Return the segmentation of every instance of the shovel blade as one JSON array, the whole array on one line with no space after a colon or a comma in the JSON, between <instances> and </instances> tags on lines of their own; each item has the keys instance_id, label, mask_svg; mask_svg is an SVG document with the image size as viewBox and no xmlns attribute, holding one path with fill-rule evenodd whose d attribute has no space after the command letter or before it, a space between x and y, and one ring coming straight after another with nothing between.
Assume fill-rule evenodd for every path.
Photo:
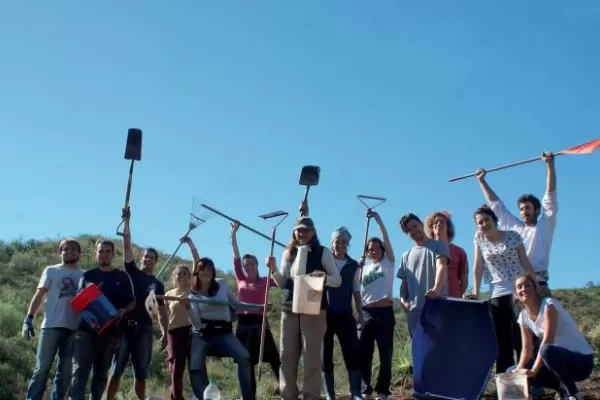
<instances>
[{"instance_id":1,"label":"shovel blade","mask_svg":"<svg viewBox=\"0 0 600 400\"><path fill-rule=\"evenodd\" d=\"M140 129L132 128L128 130L127 140L124 158L130 160L140 161L142 154L142 132Z\"/></svg>"},{"instance_id":2,"label":"shovel blade","mask_svg":"<svg viewBox=\"0 0 600 400\"><path fill-rule=\"evenodd\" d=\"M315 186L319 184L320 172L320 166L304 166L301 171L300 179L299 180L299 184L305 186Z\"/></svg>"}]
</instances>

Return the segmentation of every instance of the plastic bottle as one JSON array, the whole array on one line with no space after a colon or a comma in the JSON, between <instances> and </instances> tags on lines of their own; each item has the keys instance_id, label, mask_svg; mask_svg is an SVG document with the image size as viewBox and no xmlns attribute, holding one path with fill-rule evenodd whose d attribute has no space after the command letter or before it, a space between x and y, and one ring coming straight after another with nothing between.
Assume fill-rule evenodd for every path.
<instances>
[{"instance_id":1,"label":"plastic bottle","mask_svg":"<svg viewBox=\"0 0 600 400\"><path fill-rule=\"evenodd\" d=\"M221 396L220 391L217 386L213 377L209 377L209 384L205 389L203 396L204 400L221 400Z\"/></svg>"}]
</instances>

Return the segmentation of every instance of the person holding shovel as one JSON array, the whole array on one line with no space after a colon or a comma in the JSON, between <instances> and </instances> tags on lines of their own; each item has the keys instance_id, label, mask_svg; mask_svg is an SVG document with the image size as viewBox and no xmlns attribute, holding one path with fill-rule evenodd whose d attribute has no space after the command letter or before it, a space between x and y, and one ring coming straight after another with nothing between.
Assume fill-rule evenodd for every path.
<instances>
[{"instance_id":1,"label":"person holding shovel","mask_svg":"<svg viewBox=\"0 0 600 400\"><path fill-rule=\"evenodd\" d=\"M490 187L486 180L486 171L482 169L477 169L477 177L482 191L490 207L497 217L500 229L507 231L515 231L521 235L530 262L536 274L539 289L544 296L550 296L551 292L548 285L550 253L557 220L558 207L557 203L556 178L554 155L549 152L544 152L541 157L547 166L546 183L546 190L541 202L532 194L523 194L517 200L521 220L511 213L497 195Z\"/></svg>"},{"instance_id":2,"label":"person holding shovel","mask_svg":"<svg viewBox=\"0 0 600 400\"><path fill-rule=\"evenodd\" d=\"M363 398L370 399L374 389L379 395L378 399L387 400L390 394L390 390L394 344L394 331L396 323L393 308L393 286L395 257L386 227L378 213L370 210L366 212L368 218L374 218L380 230L381 238L375 237L369 239L366 244L366 248L360 259L359 264L363 266L361 298L362 302L362 312L364 316L364 325L359 340L362 379L364 383ZM373 356L375 343L377 344L380 361L379 372L375 389L371 385ZM367 257L370 262L365 265Z\"/></svg>"},{"instance_id":3,"label":"person holding shovel","mask_svg":"<svg viewBox=\"0 0 600 400\"><path fill-rule=\"evenodd\" d=\"M268 257L266 262L273 273L273 277L282 292L282 305L280 342L281 360L280 383L280 395L283 400L297 400L299 393L297 382L298 364L302 355L304 366L302 396L303 400L319 400L321 396L321 359L323 340L327 327L326 319L327 311L327 296L321 292L320 311L315 315L294 313L295 279L316 273L325 278L324 284L328 287L340 287L342 279L330 250L320 244L313 220L307 216L302 216L296 220L291 241L283 254L281 267L278 272L275 257Z\"/></svg>"},{"instance_id":4,"label":"person holding shovel","mask_svg":"<svg viewBox=\"0 0 600 400\"><path fill-rule=\"evenodd\" d=\"M357 330L357 321L354 317L352 303L354 302L358 315L358 327L362 330L363 320L361 309L360 276L361 271L359 263L350 257L347 252L352 236L346 227L339 227L331 234L331 247L336 266L340 272L342 282L340 286L335 288L328 287L326 292L328 301L327 314L327 328L323 343L323 378L327 400L335 400L334 367L333 357L334 341L334 334L338 337L349 379L350 391L353 400L362 400L360 361L357 352L359 345Z\"/></svg>"},{"instance_id":5,"label":"person holding shovel","mask_svg":"<svg viewBox=\"0 0 600 400\"><path fill-rule=\"evenodd\" d=\"M119 322L124 314L133 310L136 304L133 284L128 274L111 266L115 251L115 245L113 241L106 239L99 239L96 244L95 256L99 266L85 272L80 280L78 291L80 292L92 283L97 285L107 299L118 311L115 322L99 335L85 320L81 319L75 335L73 355L73 375L69 392L69 400L84 400L89 374L93 371L90 393L90 400L101 400L106 387L108 372L119 342Z\"/></svg>"},{"instance_id":6,"label":"person holding shovel","mask_svg":"<svg viewBox=\"0 0 600 400\"><path fill-rule=\"evenodd\" d=\"M237 233L240 226L239 222L232 222L231 227L231 243L233 254L234 273L236 278L238 297L240 301L260 305L264 304L267 285L271 287L276 287L275 281L259 275L257 257L251 254L246 254L241 258L237 240ZM253 392L256 396L256 378L254 366L258 364L262 326L262 310L256 311L238 310L237 315L238 321L236 335L250 353L251 364L250 375ZM267 325L265 332L263 355L263 361L269 363L277 381L279 382L279 371L281 364L278 350L267 320Z\"/></svg>"},{"instance_id":7,"label":"person holding shovel","mask_svg":"<svg viewBox=\"0 0 600 400\"><path fill-rule=\"evenodd\" d=\"M33 320L35 314L45 299L44 318L41 325L40 337L38 343L36 364L26 394L26 400L43 400L47 379L55 357L58 352L58 361L50 398L52 400L62 400L66 395L72 375L73 342L80 316L69 304L77 293L77 285L84 273L83 269L78 265L81 253L81 245L76 239L65 239L60 242L59 249L61 260L60 264L49 266L44 269L41 276L35 293L31 301L23 327L23 337L30 339L35 335Z\"/></svg>"},{"instance_id":8,"label":"person holding shovel","mask_svg":"<svg viewBox=\"0 0 600 400\"><path fill-rule=\"evenodd\" d=\"M145 249L142 255L140 269L136 264L131 239L129 209L124 212L123 244L124 248L124 264L125 270L130 277L134 287L136 299L136 306L134 310L124 316L121 322L121 333L119 346L112 364L112 369L107 391L107 400L115 400L120 384L120 379L130 358L134 373L134 389L138 400L146 400L146 383L148 376L148 371L152 355L153 329L153 319L146 310L145 302L150 292L154 291L156 295L165 295L164 284L155 278L153 271L158 259L158 252L152 248ZM167 345L167 336L168 320L164 300L158 298L159 325L162 333L161 342L162 349Z\"/></svg>"}]
</instances>

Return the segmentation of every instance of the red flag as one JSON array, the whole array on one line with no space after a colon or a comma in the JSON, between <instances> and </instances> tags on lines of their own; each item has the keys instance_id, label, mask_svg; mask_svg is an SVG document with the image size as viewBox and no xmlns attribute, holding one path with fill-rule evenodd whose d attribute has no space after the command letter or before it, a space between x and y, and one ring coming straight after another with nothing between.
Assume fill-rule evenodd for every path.
<instances>
[{"instance_id":1,"label":"red flag","mask_svg":"<svg viewBox=\"0 0 600 400\"><path fill-rule=\"evenodd\" d=\"M567 149L560 152L560 153L565 154L589 154L595 151L600 148L600 138L597 139L584 144Z\"/></svg>"}]
</instances>

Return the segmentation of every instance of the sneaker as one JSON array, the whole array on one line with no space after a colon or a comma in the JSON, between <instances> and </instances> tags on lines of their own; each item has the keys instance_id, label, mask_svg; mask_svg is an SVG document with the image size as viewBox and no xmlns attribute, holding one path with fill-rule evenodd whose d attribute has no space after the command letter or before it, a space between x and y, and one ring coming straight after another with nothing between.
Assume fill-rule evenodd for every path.
<instances>
[{"instance_id":1,"label":"sneaker","mask_svg":"<svg viewBox=\"0 0 600 400\"><path fill-rule=\"evenodd\" d=\"M380 395L375 399L378 400L388 400L388 396L386 395Z\"/></svg>"}]
</instances>

